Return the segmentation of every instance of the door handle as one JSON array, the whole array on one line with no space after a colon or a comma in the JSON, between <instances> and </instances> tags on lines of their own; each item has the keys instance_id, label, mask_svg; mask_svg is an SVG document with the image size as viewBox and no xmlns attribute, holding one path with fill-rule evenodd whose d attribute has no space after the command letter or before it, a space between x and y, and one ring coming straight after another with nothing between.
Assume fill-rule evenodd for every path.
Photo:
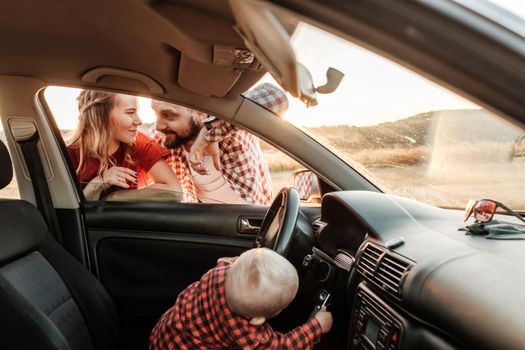
<instances>
[{"instance_id":1,"label":"door handle","mask_svg":"<svg viewBox=\"0 0 525 350\"><path fill-rule=\"evenodd\" d=\"M259 232L260 227L256 226L252 226L249 219L245 218L241 218L239 221L239 232L241 233L254 234Z\"/></svg>"}]
</instances>

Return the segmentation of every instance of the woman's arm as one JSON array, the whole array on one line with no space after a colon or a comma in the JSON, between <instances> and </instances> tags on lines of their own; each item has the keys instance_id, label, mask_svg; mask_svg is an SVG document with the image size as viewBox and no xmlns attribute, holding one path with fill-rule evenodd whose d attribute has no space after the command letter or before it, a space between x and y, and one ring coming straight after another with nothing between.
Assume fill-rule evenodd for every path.
<instances>
[{"instance_id":1,"label":"woman's arm","mask_svg":"<svg viewBox=\"0 0 525 350\"><path fill-rule=\"evenodd\" d=\"M175 201L180 202L182 199L182 188L174 172L166 163L164 159L160 159L150 170L148 173L155 183L146 187L139 189L124 190L112 192L104 198L104 200L117 201L138 201L142 200L153 201Z\"/></svg>"},{"instance_id":2,"label":"woman's arm","mask_svg":"<svg viewBox=\"0 0 525 350\"><path fill-rule=\"evenodd\" d=\"M181 192L167 191L167 190L152 188L150 185L149 187L138 189L120 190L112 192L102 199L109 201L130 201L132 202L143 201L168 202L181 202L183 198L183 194Z\"/></svg>"},{"instance_id":3,"label":"woman's arm","mask_svg":"<svg viewBox=\"0 0 525 350\"><path fill-rule=\"evenodd\" d=\"M137 176L136 172L128 168L116 166L113 166L106 171L102 176L98 176L92 179L86 186L83 191L85 196L87 200L99 200L101 193L112 185L124 188L126 189L130 187L125 181L137 182L136 177Z\"/></svg>"},{"instance_id":4,"label":"woman's arm","mask_svg":"<svg viewBox=\"0 0 525 350\"><path fill-rule=\"evenodd\" d=\"M150 169L148 173L154 182L155 183L146 188L151 188L162 189L172 191L182 192L182 187L179 181L176 176L175 172L169 167L164 159L159 159Z\"/></svg>"}]
</instances>

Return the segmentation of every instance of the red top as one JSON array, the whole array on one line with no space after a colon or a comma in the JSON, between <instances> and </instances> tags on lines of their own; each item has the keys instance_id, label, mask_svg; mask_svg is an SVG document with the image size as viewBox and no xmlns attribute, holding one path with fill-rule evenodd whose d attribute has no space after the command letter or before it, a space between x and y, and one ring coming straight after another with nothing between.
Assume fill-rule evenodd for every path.
<instances>
[{"instance_id":1,"label":"red top","mask_svg":"<svg viewBox=\"0 0 525 350\"><path fill-rule=\"evenodd\" d=\"M138 173L138 184L128 181L128 185L132 188L142 187L146 185L148 177L147 173L159 160L167 157L169 153L164 147L140 132L137 132L136 141L132 148L131 157L136 163L132 164L125 160L125 145L121 143L120 147L112 156L117 166L126 167L131 169ZM88 157L85 161L84 169L78 174L79 180L83 188L90 181L97 176L98 170L100 166L100 160L93 157ZM80 156L79 148L73 148L69 145L68 153L75 169L79 166Z\"/></svg>"},{"instance_id":2,"label":"red top","mask_svg":"<svg viewBox=\"0 0 525 350\"><path fill-rule=\"evenodd\" d=\"M178 297L175 305L162 316L153 330L150 337L150 350L166 350L242 349L246 350L263 349L275 350L280 349L313 349L315 343L320 340L322 331L319 322L314 318L309 319L306 323L285 334L273 331L272 327L266 322L257 326L250 324L248 319L233 312L227 305L224 289L225 277L230 265L237 258L223 258L218 260L217 266L206 273L200 281L194 283L185 289Z\"/></svg>"}]
</instances>

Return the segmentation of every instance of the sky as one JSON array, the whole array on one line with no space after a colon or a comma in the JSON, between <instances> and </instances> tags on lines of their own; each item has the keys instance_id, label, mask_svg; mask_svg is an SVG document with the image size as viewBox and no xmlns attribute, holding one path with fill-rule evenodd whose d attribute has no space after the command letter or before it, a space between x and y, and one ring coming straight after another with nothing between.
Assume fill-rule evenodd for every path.
<instances>
[{"instance_id":1,"label":"sky","mask_svg":"<svg viewBox=\"0 0 525 350\"><path fill-rule=\"evenodd\" d=\"M304 126L337 125L346 124L359 126L372 125L434 110L479 108L478 106L426 79L380 56L328 33L303 23L294 36L293 43L298 61L308 68L316 86L323 85L326 79L325 73L329 66L342 71L345 75L339 87L334 93L326 95L318 94L318 106L307 108L303 103L289 95L290 107L284 118L295 125ZM46 89L45 95L60 128L74 128L78 114L76 100L79 89L52 87ZM525 17L525 0L494 0L498 4L511 9ZM143 122L154 122L155 116L149 105L149 99L139 98L140 113ZM261 81L273 81L270 75L266 75Z\"/></svg>"},{"instance_id":2,"label":"sky","mask_svg":"<svg viewBox=\"0 0 525 350\"><path fill-rule=\"evenodd\" d=\"M54 86L52 86L45 89L45 97L47 102L60 129L71 129L76 126L78 115L78 107L76 99L81 90L80 89ZM139 97L139 116L143 122L155 122L155 116L154 112L150 107L150 99L148 98Z\"/></svg>"}]
</instances>

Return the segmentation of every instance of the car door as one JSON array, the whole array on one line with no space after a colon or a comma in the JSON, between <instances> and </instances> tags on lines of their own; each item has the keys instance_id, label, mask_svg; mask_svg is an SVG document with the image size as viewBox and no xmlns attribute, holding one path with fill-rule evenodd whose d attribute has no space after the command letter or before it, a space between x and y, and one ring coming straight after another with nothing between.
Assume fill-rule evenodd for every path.
<instances>
[{"instance_id":1,"label":"car door","mask_svg":"<svg viewBox=\"0 0 525 350\"><path fill-rule=\"evenodd\" d=\"M93 202L84 204L84 216L90 259L94 271L111 295L118 309L121 321L122 338L132 346L143 342L159 316L171 306L180 291L200 278L202 274L215 265L217 258L225 256L237 256L245 250L254 247L255 232L246 233L241 230L242 221L247 220L252 225L258 225L266 212L267 206L218 204L158 203L125 203ZM306 207L302 210L312 221L320 215L320 209L316 207Z\"/></svg>"}]
</instances>

